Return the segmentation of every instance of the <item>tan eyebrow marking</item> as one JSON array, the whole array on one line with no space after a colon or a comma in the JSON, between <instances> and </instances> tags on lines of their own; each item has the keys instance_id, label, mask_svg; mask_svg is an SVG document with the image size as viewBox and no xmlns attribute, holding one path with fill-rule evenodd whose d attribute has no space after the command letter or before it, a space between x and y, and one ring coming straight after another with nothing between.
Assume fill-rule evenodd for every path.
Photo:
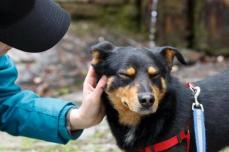
<instances>
[{"instance_id":1,"label":"tan eyebrow marking","mask_svg":"<svg viewBox=\"0 0 229 152\"><path fill-rule=\"evenodd\" d=\"M158 70L152 66L149 66L148 69L148 73L149 75L153 75L158 72Z\"/></svg>"},{"instance_id":2,"label":"tan eyebrow marking","mask_svg":"<svg viewBox=\"0 0 229 152\"><path fill-rule=\"evenodd\" d=\"M134 76L136 74L136 70L132 67L130 67L126 70L126 74L130 76Z\"/></svg>"}]
</instances>

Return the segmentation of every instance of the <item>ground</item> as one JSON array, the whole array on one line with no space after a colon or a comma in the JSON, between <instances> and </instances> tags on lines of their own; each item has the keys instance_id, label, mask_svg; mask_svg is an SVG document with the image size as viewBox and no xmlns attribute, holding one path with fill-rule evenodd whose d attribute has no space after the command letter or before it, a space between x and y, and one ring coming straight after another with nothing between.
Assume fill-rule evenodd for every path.
<instances>
[{"instance_id":1,"label":"ground","mask_svg":"<svg viewBox=\"0 0 229 152\"><path fill-rule=\"evenodd\" d=\"M107 39L118 45L125 45L144 46L147 44L144 39L137 35L129 34L126 38L126 33L116 32L113 29L101 28L97 25L80 22L76 24L72 24L71 28L68 33L60 43L49 51L39 54L33 54L23 53L13 49L9 54L15 61L19 71L19 77L18 82L24 89L31 89L44 96L51 96L73 101L80 103L82 99L81 85L86 74L90 59L90 55L89 50L90 46L100 40ZM5 140L0 141L0 151L3 152L83 152L120 152L116 145L105 119L102 123L97 126L85 130L82 136L77 141L73 141L64 146L38 140L21 137L14 137L2 132L0 133L0 137ZM207 76L212 75L229 68L229 60L221 56L213 57L204 56L202 53L188 52L182 49L185 55L186 59L190 60L193 64L187 67L179 65L174 65L173 74L183 82L191 82L199 80Z\"/></svg>"}]
</instances>

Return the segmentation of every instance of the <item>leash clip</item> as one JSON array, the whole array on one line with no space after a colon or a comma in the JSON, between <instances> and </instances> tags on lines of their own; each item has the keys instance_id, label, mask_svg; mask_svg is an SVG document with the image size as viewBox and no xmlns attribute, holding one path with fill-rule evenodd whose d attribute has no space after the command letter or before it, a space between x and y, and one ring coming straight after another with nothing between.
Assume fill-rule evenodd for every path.
<instances>
[{"instance_id":1,"label":"leash clip","mask_svg":"<svg viewBox=\"0 0 229 152\"><path fill-rule=\"evenodd\" d=\"M196 147L196 151L199 152L206 152L206 136L204 114L204 110L203 106L198 100L199 95L201 90L199 86L194 86L190 83L188 83L188 85L194 96L194 100L192 106L193 113L194 129L195 135Z\"/></svg>"},{"instance_id":2,"label":"leash clip","mask_svg":"<svg viewBox=\"0 0 229 152\"><path fill-rule=\"evenodd\" d=\"M194 97L194 103L192 105L192 110L195 110L193 109L198 108L202 110L203 112L204 110L203 106L198 100L198 98L201 90L199 86L194 86L190 83L188 83L188 85L190 89L193 93Z\"/></svg>"}]
</instances>

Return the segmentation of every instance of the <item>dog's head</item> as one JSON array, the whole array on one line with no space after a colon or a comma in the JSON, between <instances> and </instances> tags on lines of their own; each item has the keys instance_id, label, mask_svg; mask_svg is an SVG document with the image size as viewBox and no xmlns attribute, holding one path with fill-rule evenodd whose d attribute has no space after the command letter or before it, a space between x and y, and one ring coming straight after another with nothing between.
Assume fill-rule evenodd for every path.
<instances>
[{"instance_id":1,"label":"dog's head","mask_svg":"<svg viewBox=\"0 0 229 152\"><path fill-rule=\"evenodd\" d=\"M104 75L108 75L108 83L105 91L114 108L122 115L140 116L156 113L161 101L165 94L167 90L167 85L170 72L173 65L173 60L175 56L180 62L184 64L186 63L183 57L176 48L170 47L163 47L152 49L143 48L125 47L117 47L110 43L105 41L97 44L92 47L92 56L93 58L92 63L98 76ZM124 124L128 124L130 120L124 120Z\"/></svg>"}]
</instances>

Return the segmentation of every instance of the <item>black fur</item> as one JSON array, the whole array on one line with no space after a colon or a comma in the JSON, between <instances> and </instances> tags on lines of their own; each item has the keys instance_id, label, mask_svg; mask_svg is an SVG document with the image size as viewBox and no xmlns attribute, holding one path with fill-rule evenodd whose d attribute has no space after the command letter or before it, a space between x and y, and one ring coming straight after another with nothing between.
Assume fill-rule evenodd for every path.
<instances>
[{"instance_id":1,"label":"black fur","mask_svg":"<svg viewBox=\"0 0 229 152\"><path fill-rule=\"evenodd\" d=\"M15 23L24 17L32 10L34 6L35 0L1 0L0 3L0 15L1 19L0 24L0 28L5 28Z\"/></svg>"},{"instance_id":2,"label":"black fur","mask_svg":"<svg viewBox=\"0 0 229 152\"><path fill-rule=\"evenodd\" d=\"M160 48L156 48L152 50L140 48L126 47L117 47L111 46L112 44L104 42L108 45L110 53L103 58L98 64L94 65L96 71L100 76L103 74L110 76L115 76L116 79L112 86L114 89L122 86L131 85L131 80L127 81L118 80L118 70L130 64L140 69L148 64L152 64L160 69L160 76L167 80L167 90L165 95L162 100L156 113L150 114L142 117L140 124L136 127L135 134L135 138L132 139L131 143L125 144L125 136L131 128L130 126L126 126L119 123L118 112L113 107L108 98L106 93L103 94L102 98L106 106L106 114L110 127L119 147L124 150L130 152L134 152L138 149L167 139L177 134L182 130L190 129L191 133L191 151L195 151L194 135L192 123L192 112L191 108L193 100L192 92L182 84L175 78L170 75L170 69L165 66L165 59L162 52L166 49L164 47ZM207 140L207 152L215 152L229 145L229 71L194 83L195 84L201 87L201 91L199 99L203 105L205 110L205 120ZM171 152L186 152L186 143L184 142L167 151ZM181 54L176 49L176 55L179 61L185 63L185 62ZM98 51L100 48L100 44L95 47ZM142 75L141 80L145 79ZM154 80L153 83L157 83Z\"/></svg>"}]
</instances>

